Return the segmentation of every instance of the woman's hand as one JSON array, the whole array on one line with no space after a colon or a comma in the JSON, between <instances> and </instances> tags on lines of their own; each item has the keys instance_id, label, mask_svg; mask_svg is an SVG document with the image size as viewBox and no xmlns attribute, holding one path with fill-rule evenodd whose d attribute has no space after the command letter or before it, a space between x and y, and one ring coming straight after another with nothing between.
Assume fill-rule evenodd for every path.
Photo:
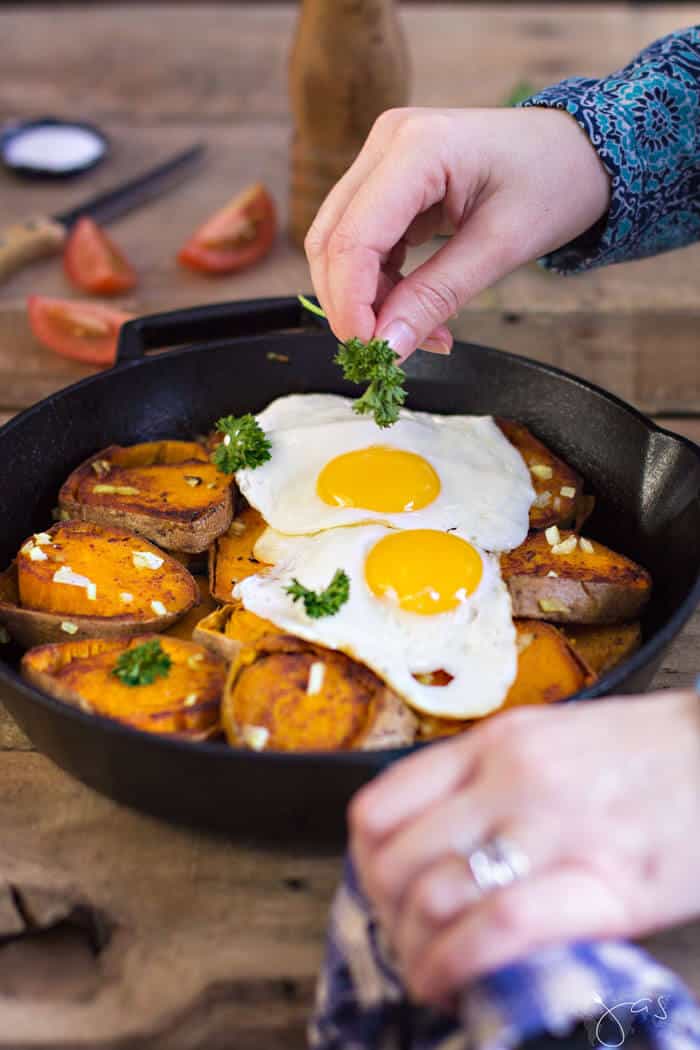
<instances>
[{"instance_id":1,"label":"woman's hand","mask_svg":"<svg viewBox=\"0 0 700 1050\"><path fill-rule=\"evenodd\" d=\"M485 721L467 733L402 761L358 793L350 807L351 847L361 879L396 953L402 975L416 999L448 1007L467 982L545 945L586 938L642 934L700 913L700 700L694 692L666 692L635 698L622 698L565 706L516 709ZM467 862L468 853L500 835L522 850L529 861L530 872L505 888L479 893Z\"/></svg>"},{"instance_id":2,"label":"woman's hand","mask_svg":"<svg viewBox=\"0 0 700 1050\"><path fill-rule=\"evenodd\" d=\"M314 288L337 337L386 338L403 359L419 346L448 353L453 339L444 323L476 294L523 263L562 246L592 226L609 208L609 178L587 137L568 114L559 111L533 108L472 110L402 109L386 111L376 122L357 159L325 200L305 240ZM430 259L404 278L400 274L407 246L425 242L439 232L454 234Z\"/></svg>"}]
</instances>

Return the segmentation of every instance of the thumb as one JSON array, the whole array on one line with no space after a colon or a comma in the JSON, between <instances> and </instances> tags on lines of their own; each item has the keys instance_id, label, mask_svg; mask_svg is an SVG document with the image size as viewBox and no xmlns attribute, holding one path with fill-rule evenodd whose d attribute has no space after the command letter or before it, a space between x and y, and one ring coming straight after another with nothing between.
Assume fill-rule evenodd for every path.
<instances>
[{"instance_id":1,"label":"thumb","mask_svg":"<svg viewBox=\"0 0 700 1050\"><path fill-rule=\"evenodd\" d=\"M399 281L381 305L375 328L375 338L386 339L403 361L474 296L516 267L521 261L511 248L512 234L500 232L498 226L503 230L503 223L493 223L485 209L456 234L429 259Z\"/></svg>"}]
</instances>

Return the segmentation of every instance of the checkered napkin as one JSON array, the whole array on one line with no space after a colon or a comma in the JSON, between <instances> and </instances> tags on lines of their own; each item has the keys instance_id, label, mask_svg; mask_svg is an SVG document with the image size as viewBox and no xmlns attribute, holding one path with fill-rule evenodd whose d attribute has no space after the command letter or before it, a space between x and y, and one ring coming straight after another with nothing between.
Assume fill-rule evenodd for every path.
<instances>
[{"instance_id":1,"label":"checkered napkin","mask_svg":"<svg viewBox=\"0 0 700 1050\"><path fill-rule=\"evenodd\" d=\"M343 883L337 892L332 910L324 965L318 984L316 1008L310 1026L310 1046L315 1050L509 1050L538 1037L566 1037L575 1030L585 1038L576 1045L595 1047L650 1047L656 1050L698 1050L700 1046L700 1008L680 980L641 949L621 941L590 942L539 951L525 961L507 967L474 983L464 994L458 1019L410 1004L350 862L346 861Z\"/></svg>"}]
</instances>

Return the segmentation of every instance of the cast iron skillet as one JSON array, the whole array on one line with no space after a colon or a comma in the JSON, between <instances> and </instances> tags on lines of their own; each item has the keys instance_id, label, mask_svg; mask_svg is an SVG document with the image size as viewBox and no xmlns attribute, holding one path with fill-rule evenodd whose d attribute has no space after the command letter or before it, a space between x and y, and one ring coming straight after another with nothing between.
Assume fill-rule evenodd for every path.
<instances>
[{"instance_id":1,"label":"cast iron skillet","mask_svg":"<svg viewBox=\"0 0 700 1050\"><path fill-rule=\"evenodd\" d=\"M88 455L107 445L171 437L184 438L203 432L222 414L261 410L274 397L291 392L325 391L356 395L333 362L334 339L303 312L295 299L269 299L204 307L139 319L124 327L116 367L56 393L11 421L0 432L0 566L5 567L27 535L48 526L62 480ZM578 696L583 698L644 689L666 650L700 599L700 448L662 430L616 398L561 371L490 348L458 343L449 358L419 353L409 362L409 407L437 412L498 414L524 422L582 473L599 502L586 532L633 557L650 569L656 587L644 622L646 643L632 658ZM345 802L363 782L403 752L397 751L299 755L235 751L220 743L190 744L146 734L82 712L41 694L19 678L10 645L0 660L0 696L34 744L75 777L116 800L171 820L267 839L333 837L342 831ZM178 345L165 355L146 357L146 351Z\"/></svg>"}]
</instances>

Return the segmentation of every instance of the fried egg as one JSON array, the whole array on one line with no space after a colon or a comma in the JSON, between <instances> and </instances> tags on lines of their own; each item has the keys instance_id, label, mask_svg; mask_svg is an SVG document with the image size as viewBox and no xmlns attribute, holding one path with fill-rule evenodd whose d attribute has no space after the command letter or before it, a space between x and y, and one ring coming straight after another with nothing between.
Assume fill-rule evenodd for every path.
<instances>
[{"instance_id":1,"label":"fried egg","mask_svg":"<svg viewBox=\"0 0 700 1050\"><path fill-rule=\"evenodd\" d=\"M519 545L527 535L529 510L534 494L529 472L519 452L509 443L491 417L445 416L402 410L396 425L380 431L372 419L354 414L351 400L334 394L289 395L274 401L256 417L271 442L271 459L257 468L239 470L235 476L241 492L274 530L293 535L313 533L340 526L376 522L404 529L456 529L469 540L488 551L509 550Z\"/></svg>"},{"instance_id":2,"label":"fried egg","mask_svg":"<svg viewBox=\"0 0 700 1050\"><path fill-rule=\"evenodd\" d=\"M465 532L422 529L397 530L377 524L332 529L309 536L288 536L268 528L257 542L254 555L271 567L238 583L233 592L246 608L291 634L346 653L373 670L410 705L427 714L460 719L483 716L501 705L517 672L516 637L509 595L501 578L497 558L474 545ZM286 590L294 579L315 592L324 591L339 568L350 577L350 597L334 614L311 619L301 601L295 602ZM440 670L452 677L447 685L426 685L415 677Z\"/></svg>"}]
</instances>

